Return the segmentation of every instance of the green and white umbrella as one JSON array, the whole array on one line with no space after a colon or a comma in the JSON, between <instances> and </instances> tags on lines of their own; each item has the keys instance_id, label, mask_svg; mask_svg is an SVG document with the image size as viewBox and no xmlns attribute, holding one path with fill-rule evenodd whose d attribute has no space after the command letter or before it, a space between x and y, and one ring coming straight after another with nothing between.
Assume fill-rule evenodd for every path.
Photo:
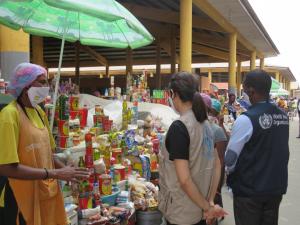
<instances>
[{"instance_id":1,"label":"green and white umbrella","mask_svg":"<svg viewBox=\"0 0 300 225\"><path fill-rule=\"evenodd\" d=\"M272 78L272 81L271 92L274 91L276 91L280 89L281 87L281 85L276 79Z\"/></svg>"},{"instance_id":2,"label":"green and white umbrella","mask_svg":"<svg viewBox=\"0 0 300 225\"><path fill-rule=\"evenodd\" d=\"M150 44L153 40L152 36L138 20L123 6L114 0L85 0L81 1L75 0L20 0L16 1L8 0L0 0L0 23L5 25L13 29L18 30L22 28L26 32L37 36L52 37L62 39L72 42L79 41L84 45L113 47L118 48L125 48L129 47L133 49Z\"/></svg>"},{"instance_id":3,"label":"green and white umbrella","mask_svg":"<svg viewBox=\"0 0 300 225\"><path fill-rule=\"evenodd\" d=\"M274 96L289 96L290 93L288 93L290 92L282 88L277 89L279 90L271 90L270 94Z\"/></svg>"},{"instance_id":4,"label":"green and white umbrella","mask_svg":"<svg viewBox=\"0 0 300 225\"><path fill-rule=\"evenodd\" d=\"M56 78L56 83L54 97L53 101L54 103L51 120L51 128L52 130L55 108L55 104L57 97L64 46L65 40L72 42L79 41L84 45L102 46L120 48L138 48L149 44L154 40L152 36L140 22L123 6L114 0L0 0L0 23L16 30L23 29L23 31L37 36L52 37L62 39L61 49L58 68L58 74Z\"/></svg>"}]
</instances>

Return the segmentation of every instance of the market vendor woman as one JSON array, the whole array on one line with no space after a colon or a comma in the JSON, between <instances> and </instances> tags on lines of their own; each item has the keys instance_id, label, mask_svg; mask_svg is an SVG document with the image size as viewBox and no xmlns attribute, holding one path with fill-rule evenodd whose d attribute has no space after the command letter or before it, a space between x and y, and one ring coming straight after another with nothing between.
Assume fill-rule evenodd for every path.
<instances>
[{"instance_id":1,"label":"market vendor woman","mask_svg":"<svg viewBox=\"0 0 300 225\"><path fill-rule=\"evenodd\" d=\"M0 115L0 224L6 225L63 225L67 224L63 200L57 179L69 181L77 181L77 179L83 179L88 177L88 172L83 169L79 169L72 167L66 167L53 157L53 151L55 147L54 141L50 131L46 115L38 105L45 99L48 94L49 90L47 79L47 72L43 67L33 64L27 63L23 63L17 66L11 77L9 87L9 91L16 100L11 103L1 110Z\"/></svg>"}]
</instances>

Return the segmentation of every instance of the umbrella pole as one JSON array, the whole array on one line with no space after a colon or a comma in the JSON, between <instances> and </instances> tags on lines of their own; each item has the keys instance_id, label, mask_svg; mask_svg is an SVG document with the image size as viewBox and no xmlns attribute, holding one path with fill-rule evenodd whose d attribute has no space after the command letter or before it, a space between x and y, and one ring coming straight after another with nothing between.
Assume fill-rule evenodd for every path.
<instances>
[{"instance_id":1,"label":"umbrella pole","mask_svg":"<svg viewBox=\"0 0 300 225\"><path fill-rule=\"evenodd\" d=\"M65 38L66 29L64 29L64 32L61 44L61 48L60 52L59 61L58 72L56 77L55 90L53 98L53 105L51 117L50 126L50 130L52 133L53 129L53 126L55 114L56 104L58 92L60 79L61 69L63 53L64 52Z\"/></svg>"}]
</instances>

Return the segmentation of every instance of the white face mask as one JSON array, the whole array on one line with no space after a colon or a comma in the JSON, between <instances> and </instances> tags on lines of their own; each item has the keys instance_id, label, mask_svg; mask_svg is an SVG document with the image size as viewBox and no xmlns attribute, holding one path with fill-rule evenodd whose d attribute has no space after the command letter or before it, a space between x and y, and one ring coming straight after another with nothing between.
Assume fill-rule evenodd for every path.
<instances>
[{"instance_id":1,"label":"white face mask","mask_svg":"<svg viewBox=\"0 0 300 225\"><path fill-rule=\"evenodd\" d=\"M28 96L32 106L35 108L36 108L38 104L44 101L45 99L49 94L49 87L31 87L28 91Z\"/></svg>"},{"instance_id":2,"label":"white face mask","mask_svg":"<svg viewBox=\"0 0 300 225\"><path fill-rule=\"evenodd\" d=\"M170 106L176 114L180 114L179 113L176 109L172 98L170 97L168 97L168 101Z\"/></svg>"}]
</instances>

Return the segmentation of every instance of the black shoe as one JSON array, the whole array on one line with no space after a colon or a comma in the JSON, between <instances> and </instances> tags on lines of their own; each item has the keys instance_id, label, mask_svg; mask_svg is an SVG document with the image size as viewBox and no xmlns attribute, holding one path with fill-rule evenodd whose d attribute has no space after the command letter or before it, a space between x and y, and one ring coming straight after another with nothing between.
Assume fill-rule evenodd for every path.
<instances>
[{"instance_id":1,"label":"black shoe","mask_svg":"<svg viewBox=\"0 0 300 225\"><path fill-rule=\"evenodd\" d=\"M299 136L295 138L300 138L300 136Z\"/></svg>"}]
</instances>

